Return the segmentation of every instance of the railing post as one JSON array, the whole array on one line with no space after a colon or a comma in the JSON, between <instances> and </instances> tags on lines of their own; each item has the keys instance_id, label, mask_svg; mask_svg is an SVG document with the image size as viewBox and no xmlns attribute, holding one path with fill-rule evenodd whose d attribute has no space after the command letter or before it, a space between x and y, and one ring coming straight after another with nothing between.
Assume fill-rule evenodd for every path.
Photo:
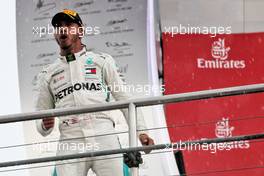
<instances>
[{"instance_id":1,"label":"railing post","mask_svg":"<svg viewBox=\"0 0 264 176\"><path fill-rule=\"evenodd\" d=\"M129 147L137 147L137 130L136 125L137 127L136 112L136 107L134 103L130 103L129 106L128 110L129 114L128 127L129 125ZM134 167L136 168L132 168L130 169L131 173L131 176L138 176L138 168Z\"/></svg>"}]
</instances>

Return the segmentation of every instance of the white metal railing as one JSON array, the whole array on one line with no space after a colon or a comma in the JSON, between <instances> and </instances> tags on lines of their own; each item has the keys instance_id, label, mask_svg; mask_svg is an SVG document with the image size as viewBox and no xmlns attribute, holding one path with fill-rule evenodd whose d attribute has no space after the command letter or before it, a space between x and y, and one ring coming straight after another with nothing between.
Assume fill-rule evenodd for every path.
<instances>
[{"instance_id":1,"label":"white metal railing","mask_svg":"<svg viewBox=\"0 0 264 176\"><path fill-rule=\"evenodd\" d=\"M172 103L195 100L237 95L255 93L264 92L264 84L253 84L255 85L250 85L226 88L201 91L161 96L146 98L136 99L124 101L120 101L107 103L97 105L91 105L84 107L79 107L63 109L59 109L47 110L36 112L24 113L9 115L0 116L0 124L32 120L41 119L47 117L58 117L68 115L78 114L110 110L117 109L128 108L129 112L129 119L128 123L129 129L129 143L130 147L125 149L108 150L69 155L49 157L15 161L5 162L0 163L0 168L5 167L22 165L40 163L63 160L67 160L71 159L91 157L124 153L135 151L154 150L169 148L174 148L177 144L177 146L189 144L196 144L230 142L230 141L247 140L259 139L264 138L264 134L258 134L243 136L232 137L228 138L201 140L184 142L172 144L162 144L150 146L137 147L136 110L137 107L148 106L168 103ZM132 171L132 175L134 176L138 175L138 169L133 167Z\"/></svg>"}]
</instances>

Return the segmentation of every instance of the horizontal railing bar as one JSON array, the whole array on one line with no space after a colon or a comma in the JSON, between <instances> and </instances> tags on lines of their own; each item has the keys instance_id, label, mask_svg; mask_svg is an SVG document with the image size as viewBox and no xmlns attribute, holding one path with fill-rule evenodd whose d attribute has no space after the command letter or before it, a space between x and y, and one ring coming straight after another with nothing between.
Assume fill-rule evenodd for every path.
<instances>
[{"instance_id":1,"label":"horizontal railing bar","mask_svg":"<svg viewBox=\"0 0 264 176\"><path fill-rule=\"evenodd\" d=\"M146 98L134 99L123 101L119 101L106 103L89 105L90 106L77 107L61 109L54 109L35 112L22 113L18 114L6 115L0 116L0 124L7 123L23 121L34 120L43 118L48 117L56 117L68 115L79 114L85 113L102 111L111 110L117 109L128 108L129 104L132 103L138 107L155 105L167 103L174 103L186 101L205 99L237 95L255 93L264 92L264 84L254 84L252 85L240 86L220 89L216 89L185 93L177 94L161 96L151 97Z\"/></svg>"},{"instance_id":2,"label":"horizontal railing bar","mask_svg":"<svg viewBox=\"0 0 264 176\"><path fill-rule=\"evenodd\" d=\"M31 159L14 161L4 162L0 163L0 168L5 167L33 164L51 162L55 161L68 160L80 158L95 157L100 156L104 156L116 154L121 154L129 152L141 151L150 150L155 150L168 149L172 148L177 149L181 146L195 145L200 144L200 145L205 144L219 143L236 141L249 140L253 140L262 139L264 138L264 134L253 134L255 135L233 136L235 137L222 138L218 138L202 140L189 141L173 143L174 144L162 144L149 146L145 146L128 148L120 149L108 150L92 152L74 154L59 156L48 157L42 158Z\"/></svg>"},{"instance_id":3,"label":"horizontal railing bar","mask_svg":"<svg viewBox=\"0 0 264 176\"><path fill-rule=\"evenodd\" d=\"M252 84L254 85L249 85L232 87L217 89L206 90L193 92L184 93L167 95L163 96L147 98L138 99L133 102L137 107L146 106L148 106L160 104L174 103L187 101L198 100L213 98L217 98L222 97L240 95L247 94L264 92L264 84Z\"/></svg>"},{"instance_id":4,"label":"horizontal railing bar","mask_svg":"<svg viewBox=\"0 0 264 176\"><path fill-rule=\"evenodd\" d=\"M25 121L41 119L47 117L57 117L69 115L80 114L86 113L103 111L117 109L127 108L129 104L129 101L115 101L117 102L112 102L100 104L94 104L87 106L78 107L66 108L55 109L43 110L34 112L30 112L15 114L6 115L0 116L0 124L8 123Z\"/></svg>"}]
</instances>

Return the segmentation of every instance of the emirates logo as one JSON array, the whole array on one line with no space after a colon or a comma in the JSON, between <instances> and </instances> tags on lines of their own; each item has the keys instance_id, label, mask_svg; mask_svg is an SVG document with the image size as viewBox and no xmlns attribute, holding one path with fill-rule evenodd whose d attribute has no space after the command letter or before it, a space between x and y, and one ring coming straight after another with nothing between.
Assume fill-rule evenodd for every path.
<instances>
[{"instance_id":1,"label":"emirates logo","mask_svg":"<svg viewBox=\"0 0 264 176\"><path fill-rule=\"evenodd\" d=\"M211 53L213 58L217 59L226 60L228 57L228 52L230 51L230 47L225 47L225 39L223 39L219 38L218 41L214 41L212 45Z\"/></svg>"},{"instance_id":2,"label":"emirates logo","mask_svg":"<svg viewBox=\"0 0 264 176\"><path fill-rule=\"evenodd\" d=\"M211 52L212 58L198 58L197 61L197 67L201 69L243 69L246 67L245 60L239 59L228 59L229 53L231 49L230 47L226 47L225 43L225 39L218 38L218 40L217 40L212 43Z\"/></svg>"}]
</instances>

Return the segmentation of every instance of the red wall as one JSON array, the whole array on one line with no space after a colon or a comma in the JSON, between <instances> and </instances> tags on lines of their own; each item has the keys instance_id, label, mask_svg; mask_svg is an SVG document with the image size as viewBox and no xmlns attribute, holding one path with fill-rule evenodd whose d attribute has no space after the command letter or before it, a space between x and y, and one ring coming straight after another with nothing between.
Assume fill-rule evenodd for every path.
<instances>
[{"instance_id":1,"label":"red wall","mask_svg":"<svg viewBox=\"0 0 264 176\"><path fill-rule=\"evenodd\" d=\"M165 94L170 94L220 88L260 83L264 83L264 33L220 35L213 38L208 35L177 35L163 34L164 68ZM166 116L168 126L179 125L198 124L184 127L174 128L169 128L170 137L173 142L205 138L212 138L221 137L219 131L216 130L226 129L225 137L230 136L264 133L264 93L258 93L256 94L233 96L229 97L195 101L166 105ZM229 145L229 150L217 150L214 154L212 151L186 150L183 152L187 174L205 172L213 172L207 175L235 176L245 175L264 176L264 141L253 142L243 141L244 143ZM212 66L216 62L222 62L222 69L216 66ZM204 60L211 63L211 67L204 68L205 65ZM222 118L227 118L230 120L221 123ZM197 123L210 121L212 123L200 124ZM198 66L198 57L202 60ZM215 172L215 171L227 170L223 172ZM212 50L217 52L212 55ZM218 39L224 39L221 43Z\"/></svg>"}]
</instances>

